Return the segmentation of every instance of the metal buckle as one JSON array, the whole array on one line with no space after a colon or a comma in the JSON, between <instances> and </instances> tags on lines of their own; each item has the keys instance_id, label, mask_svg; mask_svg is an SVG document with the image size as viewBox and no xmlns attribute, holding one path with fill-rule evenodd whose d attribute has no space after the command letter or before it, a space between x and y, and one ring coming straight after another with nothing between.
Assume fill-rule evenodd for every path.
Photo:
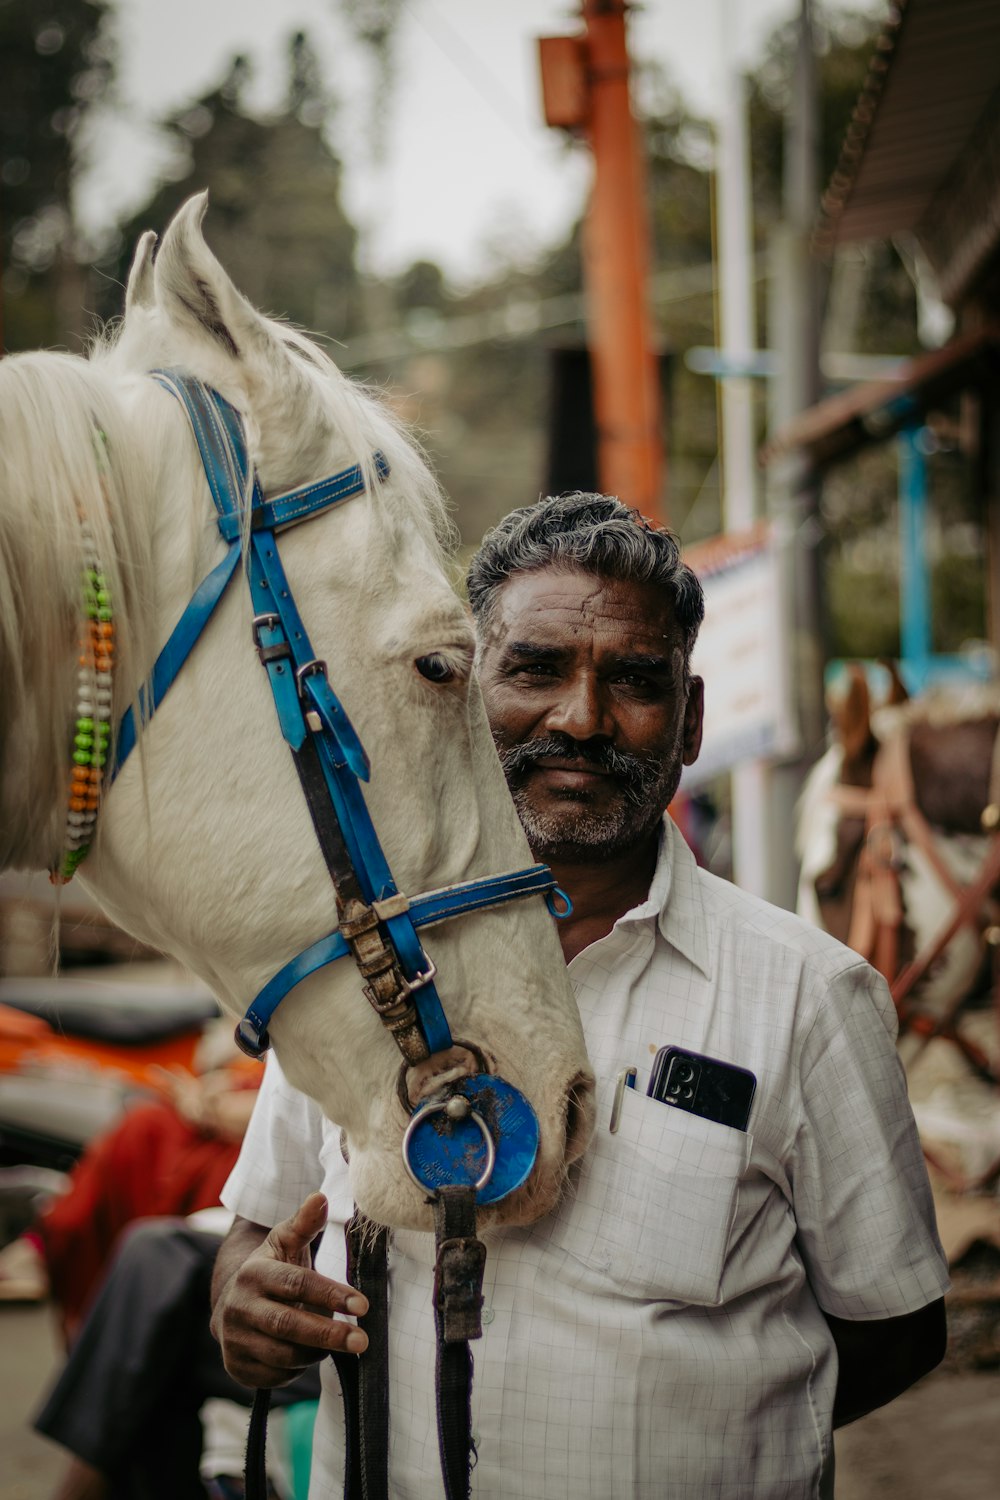
<instances>
[{"instance_id":1,"label":"metal buckle","mask_svg":"<svg viewBox=\"0 0 1000 1500\"><path fill-rule=\"evenodd\" d=\"M303 678L309 675L321 675L326 679L328 675L326 660L315 658L297 668L295 675L300 698L303 693Z\"/></svg>"},{"instance_id":2,"label":"metal buckle","mask_svg":"<svg viewBox=\"0 0 1000 1500\"><path fill-rule=\"evenodd\" d=\"M409 994L429 984L436 978L437 970L435 963L428 958L428 966L426 970L420 972L411 980L405 980L403 993Z\"/></svg>"},{"instance_id":3,"label":"metal buckle","mask_svg":"<svg viewBox=\"0 0 1000 1500\"><path fill-rule=\"evenodd\" d=\"M265 613L253 617L252 627L253 641L258 652L264 649L260 637L260 630L265 629L272 629L281 624L281 617L275 613Z\"/></svg>"}]
</instances>

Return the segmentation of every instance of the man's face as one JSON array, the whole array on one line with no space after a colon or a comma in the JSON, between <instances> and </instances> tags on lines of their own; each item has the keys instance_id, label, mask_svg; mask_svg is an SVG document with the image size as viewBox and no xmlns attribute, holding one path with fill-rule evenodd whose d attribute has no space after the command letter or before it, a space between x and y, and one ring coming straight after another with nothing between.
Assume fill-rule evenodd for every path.
<instances>
[{"instance_id":1,"label":"man's face","mask_svg":"<svg viewBox=\"0 0 1000 1500\"><path fill-rule=\"evenodd\" d=\"M625 583L559 564L515 575L503 588L480 652L479 678L494 738L525 831L536 857L582 863L630 849L648 837L677 788L683 764L693 763L701 744L702 684L697 677L684 686L682 636L663 588L653 584Z\"/></svg>"}]
</instances>

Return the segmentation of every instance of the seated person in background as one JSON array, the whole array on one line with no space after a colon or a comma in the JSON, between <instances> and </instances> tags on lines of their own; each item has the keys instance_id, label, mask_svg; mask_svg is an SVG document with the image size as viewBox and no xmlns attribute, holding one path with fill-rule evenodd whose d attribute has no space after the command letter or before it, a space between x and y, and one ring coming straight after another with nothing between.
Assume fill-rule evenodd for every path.
<instances>
[{"instance_id":1,"label":"seated person in background","mask_svg":"<svg viewBox=\"0 0 1000 1500\"><path fill-rule=\"evenodd\" d=\"M220 1462L217 1470L203 1449L202 1406L212 1397L249 1407L253 1394L226 1374L220 1352L209 1331L209 1284L220 1238L178 1218L146 1219L126 1230L86 1314L65 1365L34 1424L37 1430L68 1450L71 1457L54 1492L54 1500L235 1500L242 1492L240 1458ZM319 1373L311 1368L279 1394L278 1405L313 1399L319 1394Z\"/></svg>"},{"instance_id":2,"label":"seated person in background","mask_svg":"<svg viewBox=\"0 0 1000 1500\"><path fill-rule=\"evenodd\" d=\"M39 1301L50 1295L58 1309L67 1343L71 1343L90 1298L101 1279L121 1231L136 1219L169 1215L183 1216L218 1204L220 1191L236 1160L261 1076L260 1064L238 1057L197 1077L186 1073L163 1073L165 1098L130 1109L117 1124L90 1144L71 1173L67 1193L53 1199L28 1231L0 1252L0 1301Z\"/></svg>"}]
</instances>

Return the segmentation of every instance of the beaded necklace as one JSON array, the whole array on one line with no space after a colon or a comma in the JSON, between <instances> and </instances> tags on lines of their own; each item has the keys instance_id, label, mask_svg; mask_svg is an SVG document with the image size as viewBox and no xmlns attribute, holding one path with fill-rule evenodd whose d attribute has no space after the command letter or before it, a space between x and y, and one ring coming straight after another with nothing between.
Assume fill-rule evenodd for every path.
<instances>
[{"instance_id":1,"label":"beaded necklace","mask_svg":"<svg viewBox=\"0 0 1000 1500\"><path fill-rule=\"evenodd\" d=\"M50 881L58 886L69 882L90 849L100 804L103 775L111 738L112 676L114 657L114 625L111 598L90 525L82 511L78 512L84 561L83 584L84 623L79 642L76 712L74 727L70 788L63 853L58 865L50 874ZM100 432L96 445L101 466L107 461L103 452L104 434Z\"/></svg>"}]
</instances>

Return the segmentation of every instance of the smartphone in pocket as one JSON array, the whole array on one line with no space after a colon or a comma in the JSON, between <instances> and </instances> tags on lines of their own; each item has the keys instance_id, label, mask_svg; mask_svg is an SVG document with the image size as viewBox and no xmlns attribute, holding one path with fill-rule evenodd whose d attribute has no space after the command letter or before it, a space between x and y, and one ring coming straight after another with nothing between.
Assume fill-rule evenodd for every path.
<instances>
[{"instance_id":1,"label":"smartphone in pocket","mask_svg":"<svg viewBox=\"0 0 1000 1500\"><path fill-rule=\"evenodd\" d=\"M708 1120L746 1132L757 1079L749 1070L674 1046L666 1046L659 1049L654 1060L647 1092L650 1097Z\"/></svg>"}]
</instances>

